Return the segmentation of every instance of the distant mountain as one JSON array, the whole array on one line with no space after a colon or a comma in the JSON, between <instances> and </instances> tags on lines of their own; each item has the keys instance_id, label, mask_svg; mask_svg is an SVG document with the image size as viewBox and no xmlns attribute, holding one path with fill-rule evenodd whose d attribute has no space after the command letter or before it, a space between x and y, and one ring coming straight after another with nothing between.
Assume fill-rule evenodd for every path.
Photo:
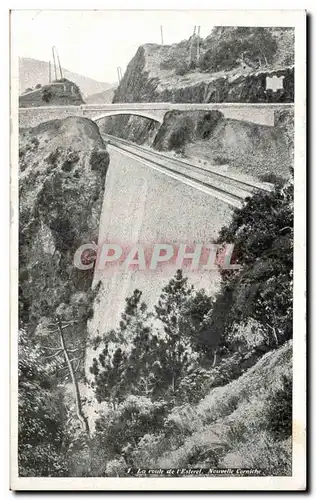
<instances>
[{"instance_id":1,"label":"distant mountain","mask_svg":"<svg viewBox=\"0 0 316 500\"><path fill-rule=\"evenodd\" d=\"M115 85L114 85L110 88L104 91L92 94L87 96L85 100L85 102L89 104L93 104L112 103L112 98L113 100L114 93L117 87L116 83Z\"/></svg>"},{"instance_id":2,"label":"distant mountain","mask_svg":"<svg viewBox=\"0 0 316 500\"><path fill-rule=\"evenodd\" d=\"M38 60L30 58L19 58L19 88L20 94L28 88L34 88L36 84L44 85L49 83L49 66L48 62ZM86 96L104 91L112 87L114 85L112 84L104 82L100 82L76 73L74 73L63 68L63 76L80 87L81 92Z\"/></svg>"}]
</instances>

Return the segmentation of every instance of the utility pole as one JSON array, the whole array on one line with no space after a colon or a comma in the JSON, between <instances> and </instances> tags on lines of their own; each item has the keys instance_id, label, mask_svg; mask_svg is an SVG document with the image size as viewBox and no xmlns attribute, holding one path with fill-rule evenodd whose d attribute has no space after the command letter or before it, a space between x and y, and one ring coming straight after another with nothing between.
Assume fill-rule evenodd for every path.
<instances>
[{"instance_id":1,"label":"utility pole","mask_svg":"<svg viewBox=\"0 0 316 500\"><path fill-rule=\"evenodd\" d=\"M200 53L200 26L198 26L197 41L197 62L199 61Z\"/></svg>"},{"instance_id":2,"label":"utility pole","mask_svg":"<svg viewBox=\"0 0 316 500\"><path fill-rule=\"evenodd\" d=\"M55 58L54 47L52 49L53 60L54 66L55 80L57 80L57 73L56 62Z\"/></svg>"},{"instance_id":3,"label":"utility pole","mask_svg":"<svg viewBox=\"0 0 316 500\"><path fill-rule=\"evenodd\" d=\"M118 82L120 85L121 80L120 69L121 68L117 67Z\"/></svg>"},{"instance_id":4,"label":"utility pole","mask_svg":"<svg viewBox=\"0 0 316 500\"><path fill-rule=\"evenodd\" d=\"M56 81L57 79L57 72L56 63L55 54L58 62L59 71L60 75L60 80L61 78L62 80L63 76L62 70L58 53L57 49L54 45L52 48L53 57L54 61L55 73Z\"/></svg>"},{"instance_id":5,"label":"utility pole","mask_svg":"<svg viewBox=\"0 0 316 500\"><path fill-rule=\"evenodd\" d=\"M190 41L190 49L189 62L189 66L191 66L192 60L193 47L193 43L195 38L196 32L196 26L194 26L193 34Z\"/></svg>"},{"instance_id":6,"label":"utility pole","mask_svg":"<svg viewBox=\"0 0 316 500\"><path fill-rule=\"evenodd\" d=\"M120 66L119 68L120 75L120 79L121 81L123 77L122 76L122 71Z\"/></svg>"},{"instance_id":7,"label":"utility pole","mask_svg":"<svg viewBox=\"0 0 316 500\"><path fill-rule=\"evenodd\" d=\"M56 51L57 52L57 56L59 68L60 74L60 78L63 79L63 75L61 66L58 52Z\"/></svg>"},{"instance_id":8,"label":"utility pole","mask_svg":"<svg viewBox=\"0 0 316 500\"><path fill-rule=\"evenodd\" d=\"M163 32L163 27L161 24L160 28L161 38L161 45L164 45Z\"/></svg>"}]
</instances>

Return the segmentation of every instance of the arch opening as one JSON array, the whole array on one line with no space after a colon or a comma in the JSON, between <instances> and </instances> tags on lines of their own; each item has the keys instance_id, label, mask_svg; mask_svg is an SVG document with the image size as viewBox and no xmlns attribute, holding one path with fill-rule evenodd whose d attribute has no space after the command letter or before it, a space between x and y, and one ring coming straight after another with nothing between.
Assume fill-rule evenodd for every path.
<instances>
[{"instance_id":1,"label":"arch opening","mask_svg":"<svg viewBox=\"0 0 316 500\"><path fill-rule=\"evenodd\" d=\"M102 114L93 117L92 119L97 122L105 118L108 118L114 116L135 116L151 120L160 124L163 122L163 117L159 117L150 113L133 111L110 111L108 112L102 112Z\"/></svg>"},{"instance_id":2,"label":"arch opening","mask_svg":"<svg viewBox=\"0 0 316 500\"><path fill-rule=\"evenodd\" d=\"M161 123L157 118L153 119L152 116L149 117L141 113L113 113L101 116L97 121L95 117L94 120L98 125L101 135L109 135L124 139L137 144L142 144L151 145L160 127Z\"/></svg>"}]
</instances>

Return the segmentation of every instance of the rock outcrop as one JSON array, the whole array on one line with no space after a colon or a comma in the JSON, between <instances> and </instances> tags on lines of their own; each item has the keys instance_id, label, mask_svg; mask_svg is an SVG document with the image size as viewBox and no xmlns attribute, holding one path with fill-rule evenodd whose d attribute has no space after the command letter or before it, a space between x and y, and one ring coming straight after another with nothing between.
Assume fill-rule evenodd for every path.
<instances>
[{"instance_id":1,"label":"rock outcrop","mask_svg":"<svg viewBox=\"0 0 316 500\"><path fill-rule=\"evenodd\" d=\"M28 107L49 106L68 105L78 105L85 104L79 87L74 83L64 78L62 80L57 80L50 84L41 86L39 83L34 89L27 89L24 93L19 96L19 107L25 108Z\"/></svg>"},{"instance_id":2,"label":"rock outcrop","mask_svg":"<svg viewBox=\"0 0 316 500\"><path fill-rule=\"evenodd\" d=\"M97 240L100 214L103 201L105 179L109 162L109 156L96 124L88 119L71 117L66 119L46 122L34 128L20 130L20 180L19 184L20 216L19 222L20 266L20 321L34 330L41 319L48 315L53 303L69 303L78 300L85 303L85 298L79 294L89 293L92 280L92 272L79 270L74 267L73 260L76 249L82 244Z\"/></svg>"},{"instance_id":3,"label":"rock outcrop","mask_svg":"<svg viewBox=\"0 0 316 500\"><path fill-rule=\"evenodd\" d=\"M129 64L122 80L114 95L113 102L236 102L294 102L294 30L290 28L256 28L216 27L206 39L193 38L171 45L146 44L140 47ZM267 88L266 77L283 77L283 89L274 90Z\"/></svg>"},{"instance_id":4,"label":"rock outcrop","mask_svg":"<svg viewBox=\"0 0 316 500\"><path fill-rule=\"evenodd\" d=\"M293 127L284 125L279 119L274 127L241 120L226 118L222 112L214 110L210 112L185 112L171 111L167 113L153 143L154 148L161 151L175 151L188 158L218 166L219 171L223 168L251 175L258 178L270 174L285 178L289 176L293 158L290 147L290 137L293 132Z\"/></svg>"},{"instance_id":5,"label":"rock outcrop","mask_svg":"<svg viewBox=\"0 0 316 500\"><path fill-rule=\"evenodd\" d=\"M160 123L144 117L129 115L119 115L105 118L99 122L99 126L101 134L108 134L125 139L138 144L144 144L151 145L159 128Z\"/></svg>"}]
</instances>

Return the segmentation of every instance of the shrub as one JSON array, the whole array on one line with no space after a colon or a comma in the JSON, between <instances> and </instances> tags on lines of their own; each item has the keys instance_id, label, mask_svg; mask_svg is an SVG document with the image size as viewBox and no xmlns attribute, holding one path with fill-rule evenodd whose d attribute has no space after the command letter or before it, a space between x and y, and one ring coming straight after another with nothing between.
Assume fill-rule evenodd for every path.
<instances>
[{"instance_id":1,"label":"shrub","mask_svg":"<svg viewBox=\"0 0 316 500\"><path fill-rule=\"evenodd\" d=\"M151 468L156 466L156 462L159 458L166 450L168 443L163 435L145 434L141 439L138 444L137 448L132 452L133 465L137 467Z\"/></svg>"},{"instance_id":2,"label":"shrub","mask_svg":"<svg viewBox=\"0 0 316 500\"><path fill-rule=\"evenodd\" d=\"M291 436L292 432L292 378L283 374L282 381L283 387L272 394L266 414L267 422L267 429L269 430L276 441L283 440Z\"/></svg>"},{"instance_id":3,"label":"shrub","mask_svg":"<svg viewBox=\"0 0 316 500\"><path fill-rule=\"evenodd\" d=\"M115 459L107 463L106 469L105 472L106 476L113 477L120 477L124 476L125 471L127 467L127 465L123 457L118 458L120 459Z\"/></svg>"},{"instance_id":4,"label":"shrub","mask_svg":"<svg viewBox=\"0 0 316 500\"><path fill-rule=\"evenodd\" d=\"M200 119L197 125L196 134L199 138L205 139L203 140L208 139L215 128L219 120L223 118L224 117L223 113L217 110L213 110L213 111L206 113L201 120Z\"/></svg>"},{"instance_id":5,"label":"shrub","mask_svg":"<svg viewBox=\"0 0 316 500\"><path fill-rule=\"evenodd\" d=\"M180 64L176 67L175 74L179 76L183 76L189 72L190 71L190 67L188 63L184 63Z\"/></svg>"},{"instance_id":6,"label":"shrub","mask_svg":"<svg viewBox=\"0 0 316 500\"><path fill-rule=\"evenodd\" d=\"M214 164L217 165L225 165L229 163L229 158L222 156L218 155L212 158Z\"/></svg>"},{"instance_id":7,"label":"shrub","mask_svg":"<svg viewBox=\"0 0 316 500\"><path fill-rule=\"evenodd\" d=\"M105 150L98 150L94 149L91 153L90 158L90 164L91 170L96 171L100 173L105 176L106 174L109 163L109 155L107 151Z\"/></svg>"},{"instance_id":8,"label":"shrub","mask_svg":"<svg viewBox=\"0 0 316 500\"><path fill-rule=\"evenodd\" d=\"M291 474L291 469L292 453L290 440L282 442L275 442L266 431L253 433L246 442L240 442L239 446L225 456L220 463L220 467L256 468L262 470L265 475L274 476L283 476Z\"/></svg>"},{"instance_id":9,"label":"shrub","mask_svg":"<svg viewBox=\"0 0 316 500\"><path fill-rule=\"evenodd\" d=\"M37 85L36 83L35 89L39 89L43 86L39 83Z\"/></svg>"},{"instance_id":10,"label":"shrub","mask_svg":"<svg viewBox=\"0 0 316 500\"><path fill-rule=\"evenodd\" d=\"M42 99L47 103L51 100L52 96L52 92L48 89L45 88L42 95Z\"/></svg>"},{"instance_id":11,"label":"shrub","mask_svg":"<svg viewBox=\"0 0 316 500\"><path fill-rule=\"evenodd\" d=\"M37 150L39 145L39 141L36 137L32 137L30 141L30 149L31 151L35 151Z\"/></svg>"},{"instance_id":12,"label":"shrub","mask_svg":"<svg viewBox=\"0 0 316 500\"><path fill-rule=\"evenodd\" d=\"M54 167L58 166L57 165L57 162L60 156L60 151L57 147L57 149L49 154L45 159L46 162L50 165Z\"/></svg>"},{"instance_id":13,"label":"shrub","mask_svg":"<svg viewBox=\"0 0 316 500\"><path fill-rule=\"evenodd\" d=\"M79 161L79 155L77 151L68 150L66 153L66 158L62 165L62 170L66 172L70 172L75 164Z\"/></svg>"},{"instance_id":14,"label":"shrub","mask_svg":"<svg viewBox=\"0 0 316 500\"><path fill-rule=\"evenodd\" d=\"M166 419L164 427L165 434L168 439L175 438L184 438L189 435L191 435L194 431L201 430L202 426L201 420L199 416L194 408L188 404L174 408L173 409ZM182 439L179 440L182 442Z\"/></svg>"},{"instance_id":15,"label":"shrub","mask_svg":"<svg viewBox=\"0 0 316 500\"><path fill-rule=\"evenodd\" d=\"M130 465L132 452L138 445L146 434L154 434L157 430L162 428L167 410L166 404L162 402L153 402L148 398L141 396L134 396L130 395L114 410L110 411L96 421L96 435L95 439L98 443L98 445L106 450L107 458L111 460L121 455L125 456L125 461Z\"/></svg>"},{"instance_id":16,"label":"shrub","mask_svg":"<svg viewBox=\"0 0 316 500\"><path fill-rule=\"evenodd\" d=\"M212 386L212 384L214 377L211 371L208 371L202 368L198 368L194 370L189 374L182 378L180 382L177 396L181 401L191 403L197 403L208 394L209 391Z\"/></svg>"},{"instance_id":17,"label":"shrub","mask_svg":"<svg viewBox=\"0 0 316 500\"><path fill-rule=\"evenodd\" d=\"M260 180L263 182L267 182L273 184L282 184L284 183L284 179L281 177L271 172L268 172L270 173L263 174L259 176L259 180Z\"/></svg>"},{"instance_id":18,"label":"shrub","mask_svg":"<svg viewBox=\"0 0 316 500\"><path fill-rule=\"evenodd\" d=\"M182 146L189 140L190 140L190 136L192 131L192 125L191 121L184 121L178 125L172 132L169 137L168 144L168 148L171 149L181 149Z\"/></svg>"}]
</instances>

